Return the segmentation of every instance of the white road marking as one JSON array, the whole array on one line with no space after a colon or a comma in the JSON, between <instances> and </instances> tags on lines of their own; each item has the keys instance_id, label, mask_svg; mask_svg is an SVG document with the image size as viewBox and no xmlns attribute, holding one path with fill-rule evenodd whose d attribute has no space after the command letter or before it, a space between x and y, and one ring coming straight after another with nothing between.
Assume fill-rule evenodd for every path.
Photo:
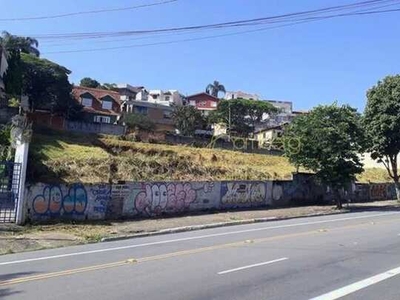
<instances>
[{"instance_id":1,"label":"white road marking","mask_svg":"<svg viewBox=\"0 0 400 300\"><path fill-rule=\"evenodd\" d=\"M285 257L283 258L277 259L265 262L254 264L237 268L232 269L219 272L218 275L222 275L238 271L248 269L255 267L267 265L282 261L289 259Z\"/></svg>"},{"instance_id":2,"label":"white road marking","mask_svg":"<svg viewBox=\"0 0 400 300\"><path fill-rule=\"evenodd\" d=\"M385 272L351 284L333 291L317 297L310 299L311 300L335 300L365 288L385 280L391 278L400 274L400 267L395 268Z\"/></svg>"},{"instance_id":3,"label":"white road marking","mask_svg":"<svg viewBox=\"0 0 400 300\"><path fill-rule=\"evenodd\" d=\"M391 212L389 213L385 213L362 216L341 218L335 219L306 222L291 224L281 225L243 230L219 233L182 238L153 242L123 246L78 252L69 253L57 255L24 259L20 260L8 261L4 262L0 262L0 266L32 262L55 259L69 257L92 254L136 248L139 248L149 246L165 244L194 240L209 238L214 237L232 235L244 233L261 231L277 229L311 225L317 224L330 223L352 220L369 218L374 217L387 216L391 215L400 214L400 212Z\"/></svg>"}]
</instances>

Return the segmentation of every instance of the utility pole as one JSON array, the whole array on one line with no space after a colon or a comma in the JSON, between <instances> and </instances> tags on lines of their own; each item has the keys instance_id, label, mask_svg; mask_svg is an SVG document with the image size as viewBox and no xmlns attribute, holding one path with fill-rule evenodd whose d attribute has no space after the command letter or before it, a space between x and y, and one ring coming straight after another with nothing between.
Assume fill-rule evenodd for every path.
<instances>
[{"instance_id":1,"label":"utility pole","mask_svg":"<svg viewBox=\"0 0 400 300\"><path fill-rule=\"evenodd\" d=\"M229 109L229 115L228 117L229 121L228 119L229 125L229 131L228 138L230 143L231 139L231 104L229 100L228 99L229 103L228 101L229 105L228 104Z\"/></svg>"}]
</instances>

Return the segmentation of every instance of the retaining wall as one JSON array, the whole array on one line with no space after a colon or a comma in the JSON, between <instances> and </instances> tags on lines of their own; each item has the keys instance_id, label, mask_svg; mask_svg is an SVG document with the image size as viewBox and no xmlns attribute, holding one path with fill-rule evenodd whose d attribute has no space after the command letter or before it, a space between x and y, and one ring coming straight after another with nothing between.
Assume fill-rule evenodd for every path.
<instances>
[{"instance_id":1,"label":"retaining wall","mask_svg":"<svg viewBox=\"0 0 400 300\"><path fill-rule=\"evenodd\" d=\"M241 208L278 207L293 205L325 204L333 201L333 195L328 188L313 183L310 176L296 176L292 181L229 181L207 182L128 182L120 184L103 184L83 185L79 183L70 185L35 184L27 187L25 212L30 220L65 219L88 220L112 219L142 217L142 218L195 211L218 210ZM344 197L353 202L394 199L395 193L392 184L354 184L347 190L342 192Z\"/></svg>"}]
</instances>

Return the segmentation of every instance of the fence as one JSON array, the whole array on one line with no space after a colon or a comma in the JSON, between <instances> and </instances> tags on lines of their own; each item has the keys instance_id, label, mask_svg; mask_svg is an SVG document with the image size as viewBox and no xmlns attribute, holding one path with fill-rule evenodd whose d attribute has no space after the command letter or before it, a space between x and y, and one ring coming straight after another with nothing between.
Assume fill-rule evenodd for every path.
<instances>
[{"instance_id":1,"label":"fence","mask_svg":"<svg viewBox=\"0 0 400 300\"><path fill-rule=\"evenodd\" d=\"M0 161L0 223L5 222L16 222L16 210L18 205L19 197L19 186L21 178L21 164L7 161Z\"/></svg>"}]
</instances>

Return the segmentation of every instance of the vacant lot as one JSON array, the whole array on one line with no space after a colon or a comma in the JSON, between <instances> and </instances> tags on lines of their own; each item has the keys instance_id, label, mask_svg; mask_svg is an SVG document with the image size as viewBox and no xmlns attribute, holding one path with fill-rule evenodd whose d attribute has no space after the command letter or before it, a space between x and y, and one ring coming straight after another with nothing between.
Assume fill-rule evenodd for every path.
<instances>
[{"instance_id":1,"label":"vacant lot","mask_svg":"<svg viewBox=\"0 0 400 300\"><path fill-rule=\"evenodd\" d=\"M285 157L257 154L251 154L225 150L197 148L185 146L175 146L134 142L121 140L114 137L65 133L50 131L45 134L35 134L32 141L30 155L30 164L28 170L29 181L38 182L73 182L94 183L126 180L124 181L199 180L254 180L277 179L289 179L295 168L289 163ZM378 169L367 169L365 173L360 176L359 180L376 182L387 181L387 176L384 170Z\"/></svg>"}]
</instances>

